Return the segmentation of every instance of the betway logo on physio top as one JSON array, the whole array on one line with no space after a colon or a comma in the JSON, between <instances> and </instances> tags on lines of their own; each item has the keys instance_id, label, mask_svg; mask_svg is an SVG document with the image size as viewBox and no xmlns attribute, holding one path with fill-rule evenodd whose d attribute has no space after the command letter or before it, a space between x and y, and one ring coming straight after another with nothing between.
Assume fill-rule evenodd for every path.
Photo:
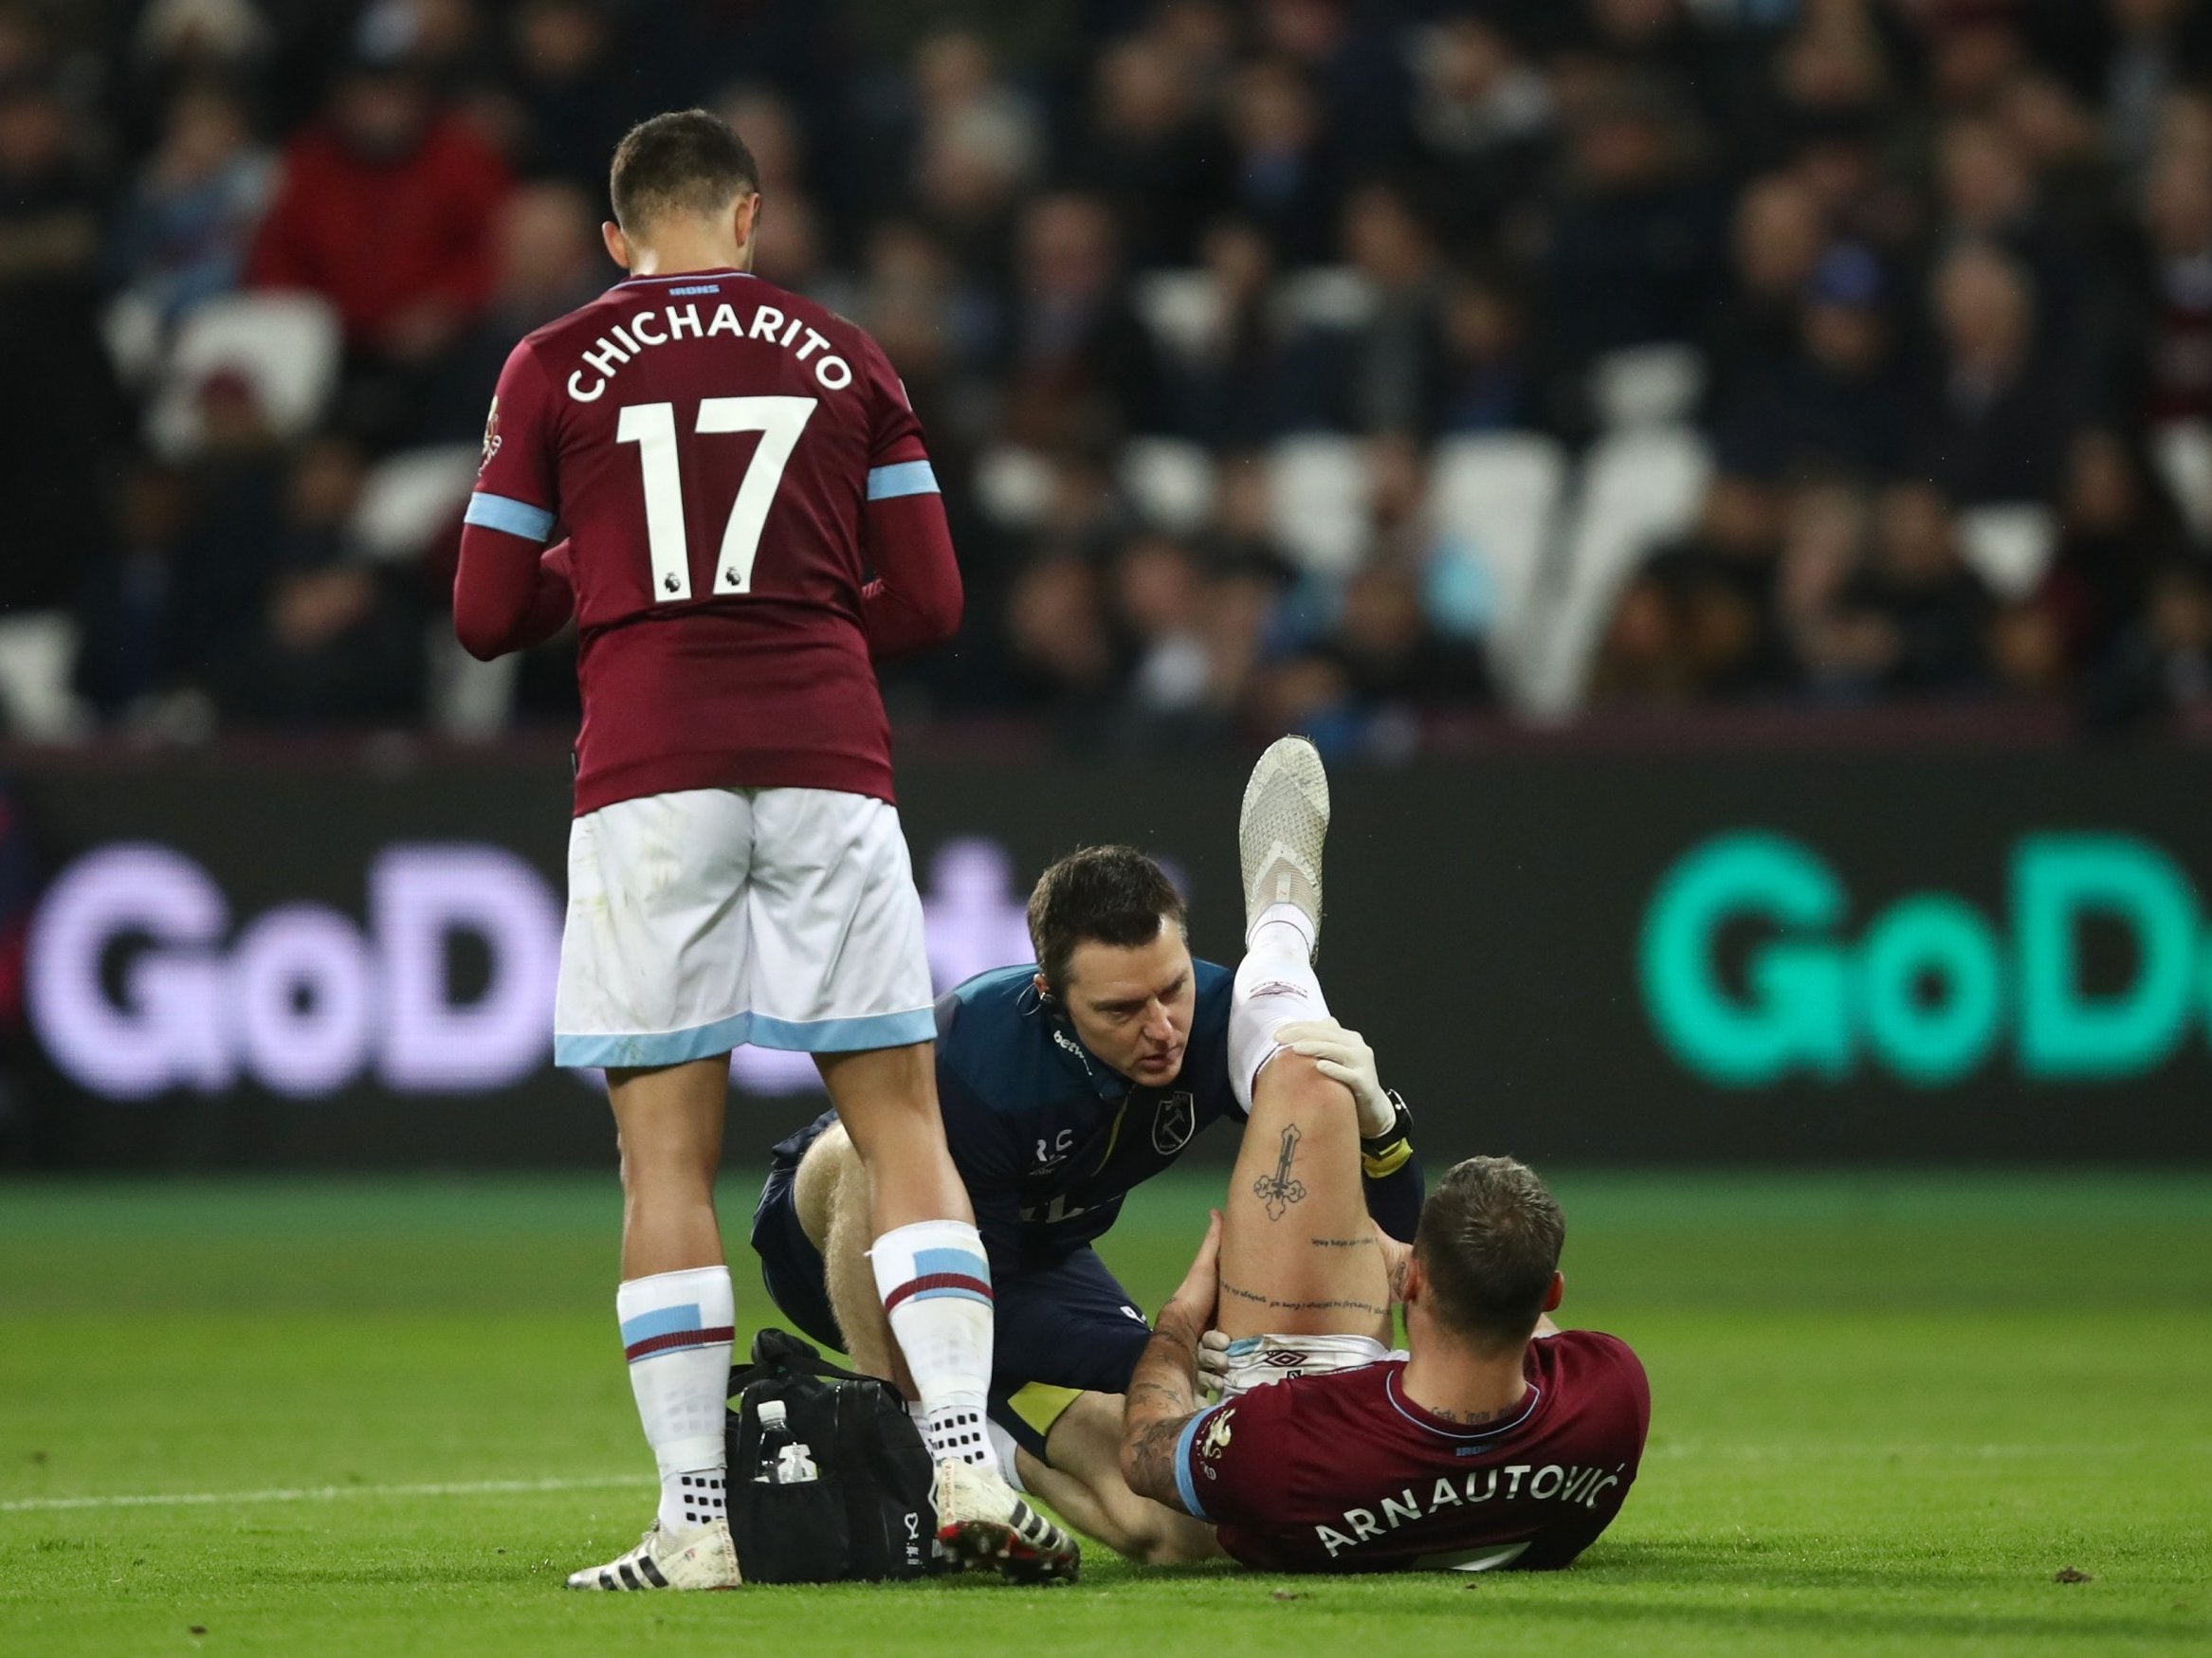
<instances>
[{"instance_id":1,"label":"betway logo on physio top","mask_svg":"<svg viewBox=\"0 0 2212 1658\"><path fill-rule=\"evenodd\" d=\"M1750 1088L1798 1077L1839 1082L1875 1067L1914 1084L1939 1086L2001 1063L2038 1082L2132 1079L2156 1068L2212 1019L2212 966L2198 891L2186 872L2160 847L2128 835L2046 832L2022 835L2009 851L2007 914L1994 918L1951 892L1927 891L1908 895L1856 922L1850 891L1834 865L1806 843L1771 832L1735 832L1709 840L1683 856L1663 877L1644 916L1638 953L1645 1010L1665 1046L1687 1067L1715 1084ZM2082 963L2089 925L2125 934L2132 962L2119 983L2089 985Z\"/></svg>"}]
</instances>

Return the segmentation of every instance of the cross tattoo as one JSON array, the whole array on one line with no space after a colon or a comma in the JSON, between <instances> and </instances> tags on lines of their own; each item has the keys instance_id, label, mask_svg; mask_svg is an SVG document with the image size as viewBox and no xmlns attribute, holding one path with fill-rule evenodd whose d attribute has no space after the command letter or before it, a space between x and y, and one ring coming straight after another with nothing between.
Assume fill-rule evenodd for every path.
<instances>
[{"instance_id":1,"label":"cross tattoo","mask_svg":"<svg viewBox=\"0 0 2212 1658\"><path fill-rule=\"evenodd\" d=\"M1253 1184L1253 1193L1265 1202L1270 1221L1280 1220L1289 1205L1302 1200L1307 1194L1306 1189L1290 1173L1295 1147L1300 1138L1300 1131L1294 1123L1283 1129L1278 1165L1272 1175L1261 1175Z\"/></svg>"}]
</instances>

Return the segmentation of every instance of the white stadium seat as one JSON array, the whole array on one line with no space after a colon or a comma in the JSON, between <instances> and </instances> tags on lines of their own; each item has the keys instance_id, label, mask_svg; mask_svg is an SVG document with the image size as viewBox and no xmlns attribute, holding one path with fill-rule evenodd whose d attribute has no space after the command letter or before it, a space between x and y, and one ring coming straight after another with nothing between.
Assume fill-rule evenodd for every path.
<instances>
[{"instance_id":1,"label":"white stadium seat","mask_svg":"<svg viewBox=\"0 0 2212 1658\"><path fill-rule=\"evenodd\" d=\"M1566 534L1563 588L1560 604L1546 615L1545 629L1531 633L1527 692L1529 711L1549 718L1565 718L1581 704L1594 659L1618 598L1636 570L1656 548L1692 528L1712 466L1704 441L1692 428L1674 427L1622 430L1600 439L1586 455Z\"/></svg>"},{"instance_id":2,"label":"white stadium seat","mask_svg":"<svg viewBox=\"0 0 2212 1658\"><path fill-rule=\"evenodd\" d=\"M1051 504L1055 482L1051 462L1035 450L1004 444L986 448L978 457L973 476L974 494L984 514L1002 529L1017 531L1033 529L1042 522Z\"/></svg>"},{"instance_id":3,"label":"white stadium seat","mask_svg":"<svg viewBox=\"0 0 2212 1658\"><path fill-rule=\"evenodd\" d=\"M212 374L227 372L242 374L252 385L265 418L280 437L296 437L309 430L326 409L338 376L342 341L338 315L327 301L311 293L285 292L232 295L211 300L192 311L179 327L163 367L148 418L148 438L158 453L173 458L191 453L200 439L200 390Z\"/></svg>"},{"instance_id":4,"label":"white stadium seat","mask_svg":"<svg viewBox=\"0 0 2212 1658\"><path fill-rule=\"evenodd\" d=\"M461 516L473 486L483 451L473 443L421 447L394 454L377 465L367 477L351 523L354 540L370 558L386 562L406 562L423 554L434 537Z\"/></svg>"},{"instance_id":5,"label":"white stadium seat","mask_svg":"<svg viewBox=\"0 0 2212 1658\"><path fill-rule=\"evenodd\" d=\"M1959 549L1964 561L1977 572L2000 599L2013 603L2030 597L2039 587L2056 552L2059 528L2055 513L2040 504L2024 502L1986 505L1962 511L1955 521Z\"/></svg>"},{"instance_id":6,"label":"white stadium seat","mask_svg":"<svg viewBox=\"0 0 2212 1658\"><path fill-rule=\"evenodd\" d=\"M2189 533L2200 544L2212 542L2212 426L2201 420L2169 423L2157 428L2152 437L2152 455L2163 483L2175 500Z\"/></svg>"},{"instance_id":7,"label":"white stadium seat","mask_svg":"<svg viewBox=\"0 0 2212 1658\"><path fill-rule=\"evenodd\" d=\"M1177 536L1193 535L1205 527L1213 513L1216 491L1214 463L1201 446L1181 440L1142 436L1128 441L1122 449L1119 475L1122 487L1140 517L1149 525Z\"/></svg>"},{"instance_id":8,"label":"white stadium seat","mask_svg":"<svg viewBox=\"0 0 2212 1658\"><path fill-rule=\"evenodd\" d=\"M1601 427L1609 430L1671 426L1690 419L1704 390L1706 372L1702 356L1693 346L1662 342L1622 349L1599 359L1590 372L1591 400Z\"/></svg>"},{"instance_id":9,"label":"white stadium seat","mask_svg":"<svg viewBox=\"0 0 2212 1658\"><path fill-rule=\"evenodd\" d=\"M1203 352L1216 328L1221 311L1221 296L1212 274L1202 269L1151 271L1138 278L1133 286L1132 304L1155 342L1173 356L1193 357Z\"/></svg>"},{"instance_id":10,"label":"white stadium seat","mask_svg":"<svg viewBox=\"0 0 2212 1658\"><path fill-rule=\"evenodd\" d=\"M523 657L515 652L485 663L475 660L458 644L450 619L441 615L427 626L430 723L440 735L463 740L483 740L500 736L509 726Z\"/></svg>"},{"instance_id":11,"label":"white stadium seat","mask_svg":"<svg viewBox=\"0 0 2212 1658\"><path fill-rule=\"evenodd\" d=\"M1351 329L1360 327L1373 317L1377 303L1375 290L1366 279L1350 267L1325 265L1284 277L1276 285L1275 298L1280 319L1295 328Z\"/></svg>"},{"instance_id":12,"label":"white stadium seat","mask_svg":"<svg viewBox=\"0 0 2212 1658\"><path fill-rule=\"evenodd\" d=\"M156 307L138 293L124 293L110 302L101 312L99 328L110 360L120 382L135 391L145 386L159 366L163 333L162 318Z\"/></svg>"},{"instance_id":13,"label":"white stadium seat","mask_svg":"<svg viewBox=\"0 0 2212 1658\"><path fill-rule=\"evenodd\" d=\"M1353 438L1325 434L1304 434L1282 439L1271 450L1268 459L1271 533L1288 556L1300 568L1325 575L1344 575L1355 568L1364 555L1370 537L1369 477L1361 443Z\"/></svg>"},{"instance_id":14,"label":"white stadium seat","mask_svg":"<svg viewBox=\"0 0 2212 1658\"><path fill-rule=\"evenodd\" d=\"M72 617L61 611L35 611L0 617L0 733L31 742L64 742L86 735L91 723L89 713L73 692L71 679L79 646L79 629Z\"/></svg>"},{"instance_id":15,"label":"white stadium seat","mask_svg":"<svg viewBox=\"0 0 2212 1658\"><path fill-rule=\"evenodd\" d=\"M1526 626L1550 564L1567 471L1566 458L1557 441L1536 433L1508 432L1448 439L1438 445L1432 464L1429 502L1431 521L1440 537L1468 546L1486 569L1496 593L1496 614L1490 645L1492 661L1511 690L1521 676Z\"/></svg>"}]
</instances>

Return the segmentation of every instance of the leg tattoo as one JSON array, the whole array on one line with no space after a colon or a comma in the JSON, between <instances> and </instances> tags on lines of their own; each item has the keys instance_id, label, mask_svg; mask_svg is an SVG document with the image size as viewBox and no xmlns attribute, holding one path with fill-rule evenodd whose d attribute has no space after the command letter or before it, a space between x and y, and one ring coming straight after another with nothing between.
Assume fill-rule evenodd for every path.
<instances>
[{"instance_id":1,"label":"leg tattoo","mask_svg":"<svg viewBox=\"0 0 2212 1658\"><path fill-rule=\"evenodd\" d=\"M1270 1221L1279 1221L1291 1204L1301 1201L1307 1194L1306 1188L1291 1175L1293 1155L1301 1133L1293 1122L1283 1129L1277 1170L1271 1175L1263 1175L1254 1182L1253 1193L1264 1201Z\"/></svg>"}]
</instances>

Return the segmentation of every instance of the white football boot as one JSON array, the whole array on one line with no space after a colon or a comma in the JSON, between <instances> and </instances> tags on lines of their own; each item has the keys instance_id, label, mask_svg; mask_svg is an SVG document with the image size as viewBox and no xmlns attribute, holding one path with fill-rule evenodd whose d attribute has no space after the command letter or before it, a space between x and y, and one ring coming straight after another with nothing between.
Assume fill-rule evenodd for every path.
<instances>
[{"instance_id":1,"label":"white football boot","mask_svg":"<svg viewBox=\"0 0 2212 1658\"><path fill-rule=\"evenodd\" d=\"M1080 1547L1065 1531L1031 1505L995 1472L955 1459L937 1463L933 1495L941 1552L955 1572L996 1568L1011 1581L1050 1583L1074 1581L1080 1571Z\"/></svg>"},{"instance_id":2,"label":"white football boot","mask_svg":"<svg viewBox=\"0 0 2212 1658\"><path fill-rule=\"evenodd\" d=\"M1322 854L1330 817L1329 787L1321 757L1311 743L1301 737L1284 737L1270 746L1256 762L1244 793L1239 821L1239 851L1249 929L1270 904L1289 902L1307 916L1318 939L1322 909Z\"/></svg>"},{"instance_id":3,"label":"white football boot","mask_svg":"<svg viewBox=\"0 0 2212 1658\"><path fill-rule=\"evenodd\" d=\"M566 1579L569 1589L594 1591L684 1590L727 1590L741 1587L742 1580L727 1520L718 1520L675 1533L664 1532L657 1522L645 1533L639 1544L604 1566L576 1572Z\"/></svg>"}]
</instances>

